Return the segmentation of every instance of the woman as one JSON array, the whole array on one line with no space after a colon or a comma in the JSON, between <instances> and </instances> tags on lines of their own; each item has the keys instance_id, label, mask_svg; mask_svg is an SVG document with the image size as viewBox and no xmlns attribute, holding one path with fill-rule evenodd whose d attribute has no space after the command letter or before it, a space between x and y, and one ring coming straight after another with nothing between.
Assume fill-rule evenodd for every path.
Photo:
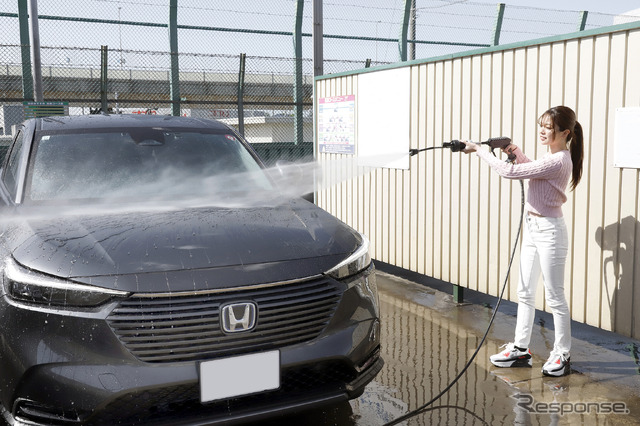
<instances>
[{"instance_id":1,"label":"woman","mask_svg":"<svg viewBox=\"0 0 640 426\"><path fill-rule=\"evenodd\" d=\"M504 148L503 152L515 155L515 164L506 163L494 157L487 150L479 150L479 145L466 142L465 154L474 152L501 176L511 179L529 179L525 227L520 260L520 276L517 294L519 299L514 342L506 344L503 351L490 357L492 364L498 367L531 366L531 352L529 348L535 312L535 295L538 278L542 272L546 293L546 301L553 314L555 330L555 340L553 349L541 372L549 376L561 376L569 372L571 343L570 314L564 291L564 273L568 247L568 237L561 207L568 200L565 192L570 179L572 191L581 180L583 156L583 132L573 110L565 106L557 106L546 111L538 120L540 127L539 138L541 144L548 147L548 153L538 160L532 161L516 146L512 144Z\"/></svg>"}]
</instances>

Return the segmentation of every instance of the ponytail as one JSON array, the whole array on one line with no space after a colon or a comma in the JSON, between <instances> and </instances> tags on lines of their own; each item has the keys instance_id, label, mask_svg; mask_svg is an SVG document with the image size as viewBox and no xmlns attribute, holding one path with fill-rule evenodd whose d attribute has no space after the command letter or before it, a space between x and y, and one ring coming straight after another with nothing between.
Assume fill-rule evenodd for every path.
<instances>
[{"instance_id":1,"label":"ponytail","mask_svg":"<svg viewBox=\"0 0 640 426\"><path fill-rule=\"evenodd\" d=\"M569 129L569 134L566 141L571 144L569 148L573 165L572 170L572 176L569 188L573 191L581 179L582 175L584 148L582 125L577 121L575 112L571 108L564 106L556 106L548 110L539 117L539 122L542 122L544 118L548 117L551 121L555 130L561 132Z\"/></svg>"},{"instance_id":2,"label":"ponytail","mask_svg":"<svg viewBox=\"0 0 640 426\"><path fill-rule=\"evenodd\" d=\"M570 153L573 165L571 182L570 183L570 189L573 191L581 179L582 175L582 170L584 150L583 139L583 132L580 123L576 121L573 131L571 132L570 147Z\"/></svg>"}]
</instances>

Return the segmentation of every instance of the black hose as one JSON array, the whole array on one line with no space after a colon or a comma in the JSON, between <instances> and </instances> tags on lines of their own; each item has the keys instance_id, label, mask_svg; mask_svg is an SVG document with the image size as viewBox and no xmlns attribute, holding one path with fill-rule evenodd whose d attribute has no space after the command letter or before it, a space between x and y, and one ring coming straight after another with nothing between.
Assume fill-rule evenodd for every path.
<instances>
[{"instance_id":1,"label":"black hose","mask_svg":"<svg viewBox=\"0 0 640 426\"><path fill-rule=\"evenodd\" d=\"M486 339L496 316L504 294L510 273L511 268L515 255L523 223L525 201L524 186L523 181L520 179L521 193L521 206L520 221L511 257L508 266L507 272L498 300L494 309L487 328L477 348L463 368L449 385L442 390L439 394L426 403L396 419L383 425L384 426L391 426L396 425L423 412L428 411L428 407L443 396L459 380L469 367L479 352Z\"/></svg>"},{"instance_id":2,"label":"black hose","mask_svg":"<svg viewBox=\"0 0 640 426\"><path fill-rule=\"evenodd\" d=\"M412 156L424 151L436 149L442 149L449 146L442 145L444 146L435 146L419 149L410 149L409 151L409 155Z\"/></svg>"}]
</instances>

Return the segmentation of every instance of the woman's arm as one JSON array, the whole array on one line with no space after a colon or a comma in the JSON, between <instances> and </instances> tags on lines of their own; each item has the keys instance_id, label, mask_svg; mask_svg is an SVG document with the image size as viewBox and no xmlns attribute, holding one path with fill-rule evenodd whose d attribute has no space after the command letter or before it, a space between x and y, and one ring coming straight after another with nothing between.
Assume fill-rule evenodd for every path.
<instances>
[{"instance_id":1,"label":"woman's arm","mask_svg":"<svg viewBox=\"0 0 640 426\"><path fill-rule=\"evenodd\" d=\"M489 151L475 149L476 155L488 163L491 168L496 171L499 175L508 179L536 179L545 178L547 179L556 177L562 171L563 167L562 158L554 155L548 155L539 160L531 161L518 149L514 151L517 161L523 160L526 162L513 164L502 161L492 155Z\"/></svg>"},{"instance_id":2,"label":"woman's arm","mask_svg":"<svg viewBox=\"0 0 640 426\"><path fill-rule=\"evenodd\" d=\"M515 145L511 144L503 149L503 152L508 152L513 153L516 157L517 164L508 163L500 160L494 156L488 151L480 149L480 145L468 142L465 142L466 147L463 152L468 153L474 152L501 176L510 179L524 179L547 178L553 178L562 170L563 166L561 158L554 156L546 156L540 160L532 161Z\"/></svg>"}]
</instances>

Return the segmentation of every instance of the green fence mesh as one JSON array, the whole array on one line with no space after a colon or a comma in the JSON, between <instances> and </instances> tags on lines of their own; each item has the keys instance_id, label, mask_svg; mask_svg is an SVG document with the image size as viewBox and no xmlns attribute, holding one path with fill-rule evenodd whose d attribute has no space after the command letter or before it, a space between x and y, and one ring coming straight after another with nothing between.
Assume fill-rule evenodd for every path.
<instances>
[{"instance_id":1,"label":"green fence mesh","mask_svg":"<svg viewBox=\"0 0 640 426\"><path fill-rule=\"evenodd\" d=\"M240 129L239 115L244 117L244 136L266 155L266 144L283 145L268 151L285 156L310 156L313 137L312 0L274 0L267 2L251 0L222 1L178 0L178 29L180 112L184 115L217 119ZM69 102L69 114L87 114L101 107L101 46L107 46L107 101L109 110L116 113L167 114L171 112L170 82L171 62L168 31L169 5L167 0L39 0L38 5L44 100ZM399 61L399 36L404 23L405 0L325 0L323 8L324 73L329 74L363 68L368 61L373 66ZM424 58L463 51L491 44L496 20L496 4L437 0L416 0L413 24L409 36L415 58ZM28 45L21 44L19 18L19 0L0 0L0 147L11 133L11 126L21 121L21 104L26 99L23 74L29 67ZM506 6L500 40L501 44L577 31L581 11L547 10L527 7ZM302 143L294 134L295 105L294 98L295 67L293 30L298 6L302 6ZM591 13L588 17L586 30L640 18ZM240 53L246 54L242 115L238 110ZM299 144L287 150L297 140Z\"/></svg>"}]
</instances>

